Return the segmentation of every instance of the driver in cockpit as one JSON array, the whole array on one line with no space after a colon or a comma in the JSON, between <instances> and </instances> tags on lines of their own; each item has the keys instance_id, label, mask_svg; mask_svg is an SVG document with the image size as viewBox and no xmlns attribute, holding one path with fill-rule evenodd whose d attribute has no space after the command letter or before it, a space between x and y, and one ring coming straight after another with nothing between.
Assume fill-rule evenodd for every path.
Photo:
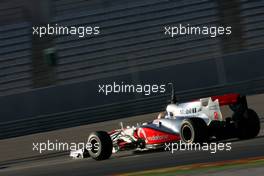
<instances>
[{"instance_id":1,"label":"driver in cockpit","mask_svg":"<svg viewBox=\"0 0 264 176\"><path fill-rule=\"evenodd\" d=\"M164 111L159 113L157 118L160 119L161 119L165 118L166 114L166 112Z\"/></svg>"}]
</instances>

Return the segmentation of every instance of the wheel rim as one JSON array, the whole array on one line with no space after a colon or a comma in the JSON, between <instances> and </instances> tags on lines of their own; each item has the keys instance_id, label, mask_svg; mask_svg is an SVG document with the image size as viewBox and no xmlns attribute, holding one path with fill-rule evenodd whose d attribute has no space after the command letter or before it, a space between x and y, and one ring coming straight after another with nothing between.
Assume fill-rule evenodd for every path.
<instances>
[{"instance_id":1,"label":"wheel rim","mask_svg":"<svg viewBox=\"0 0 264 176\"><path fill-rule=\"evenodd\" d=\"M90 141L91 147L90 151L95 154L97 154L99 151L98 146L97 148L95 144L98 143L99 143L97 139L96 138L92 138Z\"/></svg>"},{"instance_id":2,"label":"wheel rim","mask_svg":"<svg viewBox=\"0 0 264 176\"><path fill-rule=\"evenodd\" d=\"M192 132L191 128L187 125L184 125L182 128L182 133L183 141L187 142L191 142L192 140Z\"/></svg>"}]
</instances>

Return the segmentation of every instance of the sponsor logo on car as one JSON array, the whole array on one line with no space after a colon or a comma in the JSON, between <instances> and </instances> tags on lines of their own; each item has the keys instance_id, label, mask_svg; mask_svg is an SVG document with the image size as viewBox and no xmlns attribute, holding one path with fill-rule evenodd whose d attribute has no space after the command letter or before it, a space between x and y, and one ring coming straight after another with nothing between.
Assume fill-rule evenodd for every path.
<instances>
[{"instance_id":1,"label":"sponsor logo on car","mask_svg":"<svg viewBox=\"0 0 264 176\"><path fill-rule=\"evenodd\" d=\"M160 140L164 140L169 138L168 135L164 135L162 136L152 136L147 138L148 140L152 141L156 140L154 141Z\"/></svg>"}]
</instances>

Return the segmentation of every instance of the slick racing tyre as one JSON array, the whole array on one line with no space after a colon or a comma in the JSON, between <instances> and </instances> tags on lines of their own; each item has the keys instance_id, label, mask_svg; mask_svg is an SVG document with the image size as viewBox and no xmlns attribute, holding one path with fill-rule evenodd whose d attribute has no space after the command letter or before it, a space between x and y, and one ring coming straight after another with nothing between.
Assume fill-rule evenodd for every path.
<instances>
[{"instance_id":1,"label":"slick racing tyre","mask_svg":"<svg viewBox=\"0 0 264 176\"><path fill-rule=\"evenodd\" d=\"M87 149L84 149L83 154L83 158L87 158L90 157L89 152Z\"/></svg>"},{"instance_id":2,"label":"slick racing tyre","mask_svg":"<svg viewBox=\"0 0 264 176\"><path fill-rule=\"evenodd\" d=\"M91 146L90 151L89 149L89 154L93 159L98 160L103 160L107 159L111 156L112 152L113 145L112 142L111 138L108 134L107 132L102 131L99 131L91 133L88 139L88 141Z\"/></svg>"},{"instance_id":3,"label":"slick racing tyre","mask_svg":"<svg viewBox=\"0 0 264 176\"><path fill-rule=\"evenodd\" d=\"M199 118L191 118L187 119L184 119L181 125L180 131L180 135L181 139L184 143L199 143L206 142L208 137L207 128L207 126L203 119Z\"/></svg>"},{"instance_id":4,"label":"slick racing tyre","mask_svg":"<svg viewBox=\"0 0 264 176\"><path fill-rule=\"evenodd\" d=\"M260 130L260 122L259 118L257 114L254 110L250 109L248 109L244 111L243 114L238 113L234 113L233 117L235 124L236 131L237 133L237 137L240 139L248 139L253 138L257 136Z\"/></svg>"}]
</instances>

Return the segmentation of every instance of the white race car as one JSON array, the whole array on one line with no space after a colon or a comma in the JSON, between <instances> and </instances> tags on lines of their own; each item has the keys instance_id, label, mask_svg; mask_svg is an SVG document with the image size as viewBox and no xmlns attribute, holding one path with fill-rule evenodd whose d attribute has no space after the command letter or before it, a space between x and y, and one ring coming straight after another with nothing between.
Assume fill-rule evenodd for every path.
<instances>
[{"instance_id":1,"label":"white race car","mask_svg":"<svg viewBox=\"0 0 264 176\"><path fill-rule=\"evenodd\" d=\"M246 97L238 94L229 94L204 98L189 102L182 103L178 103L174 95L174 90L172 86L172 92L171 103L166 107L166 111L159 114L157 118L151 122L131 127L124 128L121 124L121 129L116 129L110 132L98 131L93 133L89 136L88 141L93 146L88 150L89 156L97 160L101 160L108 159L111 155L113 153L120 151L133 149L144 150L155 149L163 147L165 143L181 141L185 143L200 143L207 142L210 138L219 139L237 137L241 139L246 139L256 137L260 130L260 122L257 113L253 110L248 108L247 104ZM226 118L224 119L219 106L229 105L233 113L232 117ZM83 157L85 150L80 150L76 151L71 151L71 156L76 157ZM93 147L96 143L98 148Z\"/></svg>"}]
</instances>

